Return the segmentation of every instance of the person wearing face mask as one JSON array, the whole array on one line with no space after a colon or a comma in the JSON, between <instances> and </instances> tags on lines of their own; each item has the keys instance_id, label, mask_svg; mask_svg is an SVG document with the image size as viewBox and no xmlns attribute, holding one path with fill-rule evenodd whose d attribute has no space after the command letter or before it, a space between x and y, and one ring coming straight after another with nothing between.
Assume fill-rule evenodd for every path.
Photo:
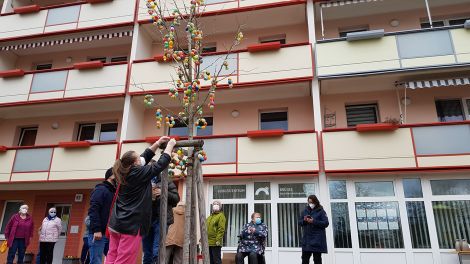
<instances>
[{"instance_id":1,"label":"person wearing face mask","mask_svg":"<svg viewBox=\"0 0 470 264\"><path fill-rule=\"evenodd\" d=\"M40 259L40 264L52 264L53 260L53 253L55 244L58 240L60 234L62 230L62 222L60 218L56 216L57 212L56 208L53 207L49 209L48 214L44 219L41 226L39 230L40 252L41 252Z\"/></svg>"},{"instance_id":2,"label":"person wearing face mask","mask_svg":"<svg viewBox=\"0 0 470 264\"><path fill-rule=\"evenodd\" d=\"M14 259L16 254L18 253L18 257L17 264L23 264L23 261L26 250L30 242L30 240L33 235L34 224L32 219L28 212L29 207L25 204L20 207L18 214L14 214L10 219L5 229L5 237L7 241L8 249L7 264L13 264Z\"/></svg>"},{"instance_id":3,"label":"person wearing face mask","mask_svg":"<svg viewBox=\"0 0 470 264\"><path fill-rule=\"evenodd\" d=\"M239 236L240 237L240 241L235 259L237 264L243 264L246 257L248 257L248 262L251 264L264 264L264 255L268 233L268 229L266 225L262 222L262 217L260 213L254 212L251 217L252 221L244 225Z\"/></svg>"},{"instance_id":4,"label":"person wearing face mask","mask_svg":"<svg viewBox=\"0 0 470 264\"><path fill-rule=\"evenodd\" d=\"M103 253L106 257L109 245L109 241L105 234L110 212L111 206L116 189L116 181L111 168L106 171L104 181L96 185L91 195L90 202L90 206L88 212L89 222L89 226L87 238L90 264L101 264Z\"/></svg>"},{"instance_id":5,"label":"person wearing face mask","mask_svg":"<svg viewBox=\"0 0 470 264\"><path fill-rule=\"evenodd\" d=\"M321 253L327 253L327 246L325 229L329 226L328 218L316 195L310 195L308 198L308 204L307 206L299 218L299 224L303 229L303 234L301 242L302 248L302 264L309 264L310 258L313 255L314 264L322 264Z\"/></svg>"},{"instance_id":6,"label":"person wearing face mask","mask_svg":"<svg viewBox=\"0 0 470 264\"><path fill-rule=\"evenodd\" d=\"M222 203L219 201L214 201L212 204L212 212L210 216L206 219L209 248L210 258L210 264L222 264L221 255L221 251L223 239L225 233L226 223L226 219L224 214L222 211Z\"/></svg>"}]
</instances>

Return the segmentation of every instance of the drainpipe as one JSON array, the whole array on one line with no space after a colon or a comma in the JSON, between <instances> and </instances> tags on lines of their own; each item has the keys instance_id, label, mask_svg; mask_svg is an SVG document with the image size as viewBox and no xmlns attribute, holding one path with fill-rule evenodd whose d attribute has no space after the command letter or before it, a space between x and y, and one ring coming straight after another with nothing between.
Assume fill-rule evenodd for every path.
<instances>
[{"instance_id":1,"label":"drainpipe","mask_svg":"<svg viewBox=\"0 0 470 264\"><path fill-rule=\"evenodd\" d=\"M429 5L428 0L424 0L426 5L426 7L428 18L430 25L431 28L433 28L433 24L431 14Z\"/></svg>"}]
</instances>

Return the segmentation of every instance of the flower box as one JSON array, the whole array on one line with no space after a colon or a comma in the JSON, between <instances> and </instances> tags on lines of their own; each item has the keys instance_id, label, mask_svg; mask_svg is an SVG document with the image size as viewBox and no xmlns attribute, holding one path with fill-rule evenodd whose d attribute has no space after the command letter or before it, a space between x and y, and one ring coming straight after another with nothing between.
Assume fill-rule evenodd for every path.
<instances>
[{"instance_id":1,"label":"flower box","mask_svg":"<svg viewBox=\"0 0 470 264\"><path fill-rule=\"evenodd\" d=\"M24 76L25 73L24 72L22 69L12 69L14 70L0 71L0 77L2 78L17 77Z\"/></svg>"},{"instance_id":2,"label":"flower box","mask_svg":"<svg viewBox=\"0 0 470 264\"><path fill-rule=\"evenodd\" d=\"M146 143L148 143L152 144L156 142L160 137L146 137L145 140ZM178 136L170 136L170 138L172 138L176 140L178 140L181 138Z\"/></svg>"},{"instance_id":3,"label":"flower box","mask_svg":"<svg viewBox=\"0 0 470 264\"><path fill-rule=\"evenodd\" d=\"M283 130L277 129L275 130L264 130L248 131L247 134L248 138L258 138L275 137L281 137L283 136L285 131Z\"/></svg>"},{"instance_id":4,"label":"flower box","mask_svg":"<svg viewBox=\"0 0 470 264\"><path fill-rule=\"evenodd\" d=\"M0 146L0 152L6 152L8 149L6 146Z\"/></svg>"},{"instance_id":5,"label":"flower box","mask_svg":"<svg viewBox=\"0 0 470 264\"><path fill-rule=\"evenodd\" d=\"M155 57L154 55L154 60L161 63L166 63L171 61L168 59L166 61L163 59L163 55L156 55Z\"/></svg>"},{"instance_id":6,"label":"flower box","mask_svg":"<svg viewBox=\"0 0 470 264\"><path fill-rule=\"evenodd\" d=\"M399 125L398 124L386 123L377 123L375 124L362 124L356 125L356 131L359 132L365 132L384 131L393 131L398 129L399 127Z\"/></svg>"},{"instance_id":7,"label":"flower box","mask_svg":"<svg viewBox=\"0 0 470 264\"><path fill-rule=\"evenodd\" d=\"M103 62L99 61L90 61L88 62L82 62L73 64L73 67L76 69L80 70L95 69L103 68L104 66Z\"/></svg>"},{"instance_id":8,"label":"flower box","mask_svg":"<svg viewBox=\"0 0 470 264\"><path fill-rule=\"evenodd\" d=\"M59 147L64 148L87 148L91 146L91 143L88 141L78 141L74 142L59 142Z\"/></svg>"},{"instance_id":9,"label":"flower box","mask_svg":"<svg viewBox=\"0 0 470 264\"><path fill-rule=\"evenodd\" d=\"M260 52L267 51L271 51L278 50L282 47L281 46L280 42L271 42L267 43L250 45L247 48L250 53Z\"/></svg>"},{"instance_id":10,"label":"flower box","mask_svg":"<svg viewBox=\"0 0 470 264\"><path fill-rule=\"evenodd\" d=\"M17 14L22 14L35 13L40 11L41 9L39 5L30 5L26 6L18 7L14 8L14 13Z\"/></svg>"}]
</instances>

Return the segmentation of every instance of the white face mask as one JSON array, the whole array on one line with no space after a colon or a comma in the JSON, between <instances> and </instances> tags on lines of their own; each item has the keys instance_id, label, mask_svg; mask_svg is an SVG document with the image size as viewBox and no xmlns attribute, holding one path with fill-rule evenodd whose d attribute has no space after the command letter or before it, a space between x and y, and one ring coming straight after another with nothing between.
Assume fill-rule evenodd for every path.
<instances>
[{"instance_id":1,"label":"white face mask","mask_svg":"<svg viewBox=\"0 0 470 264\"><path fill-rule=\"evenodd\" d=\"M20 211L21 214L26 214L28 211L28 209L26 208L21 208Z\"/></svg>"},{"instance_id":2,"label":"white face mask","mask_svg":"<svg viewBox=\"0 0 470 264\"><path fill-rule=\"evenodd\" d=\"M218 212L220 210L220 206L218 204L214 204L212 208L214 209L212 210Z\"/></svg>"},{"instance_id":3,"label":"white face mask","mask_svg":"<svg viewBox=\"0 0 470 264\"><path fill-rule=\"evenodd\" d=\"M315 206L315 204L311 203L309 203L309 206L312 210Z\"/></svg>"},{"instance_id":4,"label":"white face mask","mask_svg":"<svg viewBox=\"0 0 470 264\"><path fill-rule=\"evenodd\" d=\"M146 165L145 158L144 157L140 157L140 160L141 164L139 164L143 166Z\"/></svg>"}]
</instances>

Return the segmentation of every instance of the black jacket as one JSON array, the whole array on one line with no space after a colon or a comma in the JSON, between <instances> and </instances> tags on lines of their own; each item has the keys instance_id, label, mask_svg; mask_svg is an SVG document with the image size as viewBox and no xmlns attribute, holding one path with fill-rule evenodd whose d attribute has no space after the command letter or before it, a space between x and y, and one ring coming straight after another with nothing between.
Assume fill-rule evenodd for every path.
<instances>
[{"instance_id":1,"label":"black jacket","mask_svg":"<svg viewBox=\"0 0 470 264\"><path fill-rule=\"evenodd\" d=\"M132 166L129 172L125 177L125 184L121 184L119 191L112 213L109 225L111 229L121 234L136 235L140 232L141 237L147 235L151 222L152 201L151 196L151 180L155 175L159 175L169 164L172 158L167 154L163 153L157 162L150 165L138 166ZM145 158L146 164L154 157L155 153L147 148L141 156Z\"/></svg>"},{"instance_id":2,"label":"black jacket","mask_svg":"<svg viewBox=\"0 0 470 264\"><path fill-rule=\"evenodd\" d=\"M298 221L299 225L303 227L303 233L301 241L302 251L320 253L327 253L327 247L326 234L325 229L329 226L329 222L326 213L322 207L317 207L313 209L307 206L301 215ZM309 223L304 220L304 216L309 216L313 219L313 223Z\"/></svg>"},{"instance_id":3,"label":"black jacket","mask_svg":"<svg viewBox=\"0 0 470 264\"><path fill-rule=\"evenodd\" d=\"M168 196L167 217L167 225L171 225L174 221L172 208L173 209L177 205L180 200L179 194L176 185L171 181L169 181L168 186ZM159 219L160 217L160 205L161 201L160 196L154 201L153 200L152 211L152 223ZM161 182L160 180L157 184L158 187L161 187Z\"/></svg>"},{"instance_id":4,"label":"black jacket","mask_svg":"<svg viewBox=\"0 0 470 264\"><path fill-rule=\"evenodd\" d=\"M90 222L89 233L92 234L96 232L100 232L105 233L108 222L109 215L112 203L115 192L115 188L112 184L107 181L103 181L102 183L97 184L92 192L90 202L90 206L88 212L89 220Z\"/></svg>"}]
</instances>

